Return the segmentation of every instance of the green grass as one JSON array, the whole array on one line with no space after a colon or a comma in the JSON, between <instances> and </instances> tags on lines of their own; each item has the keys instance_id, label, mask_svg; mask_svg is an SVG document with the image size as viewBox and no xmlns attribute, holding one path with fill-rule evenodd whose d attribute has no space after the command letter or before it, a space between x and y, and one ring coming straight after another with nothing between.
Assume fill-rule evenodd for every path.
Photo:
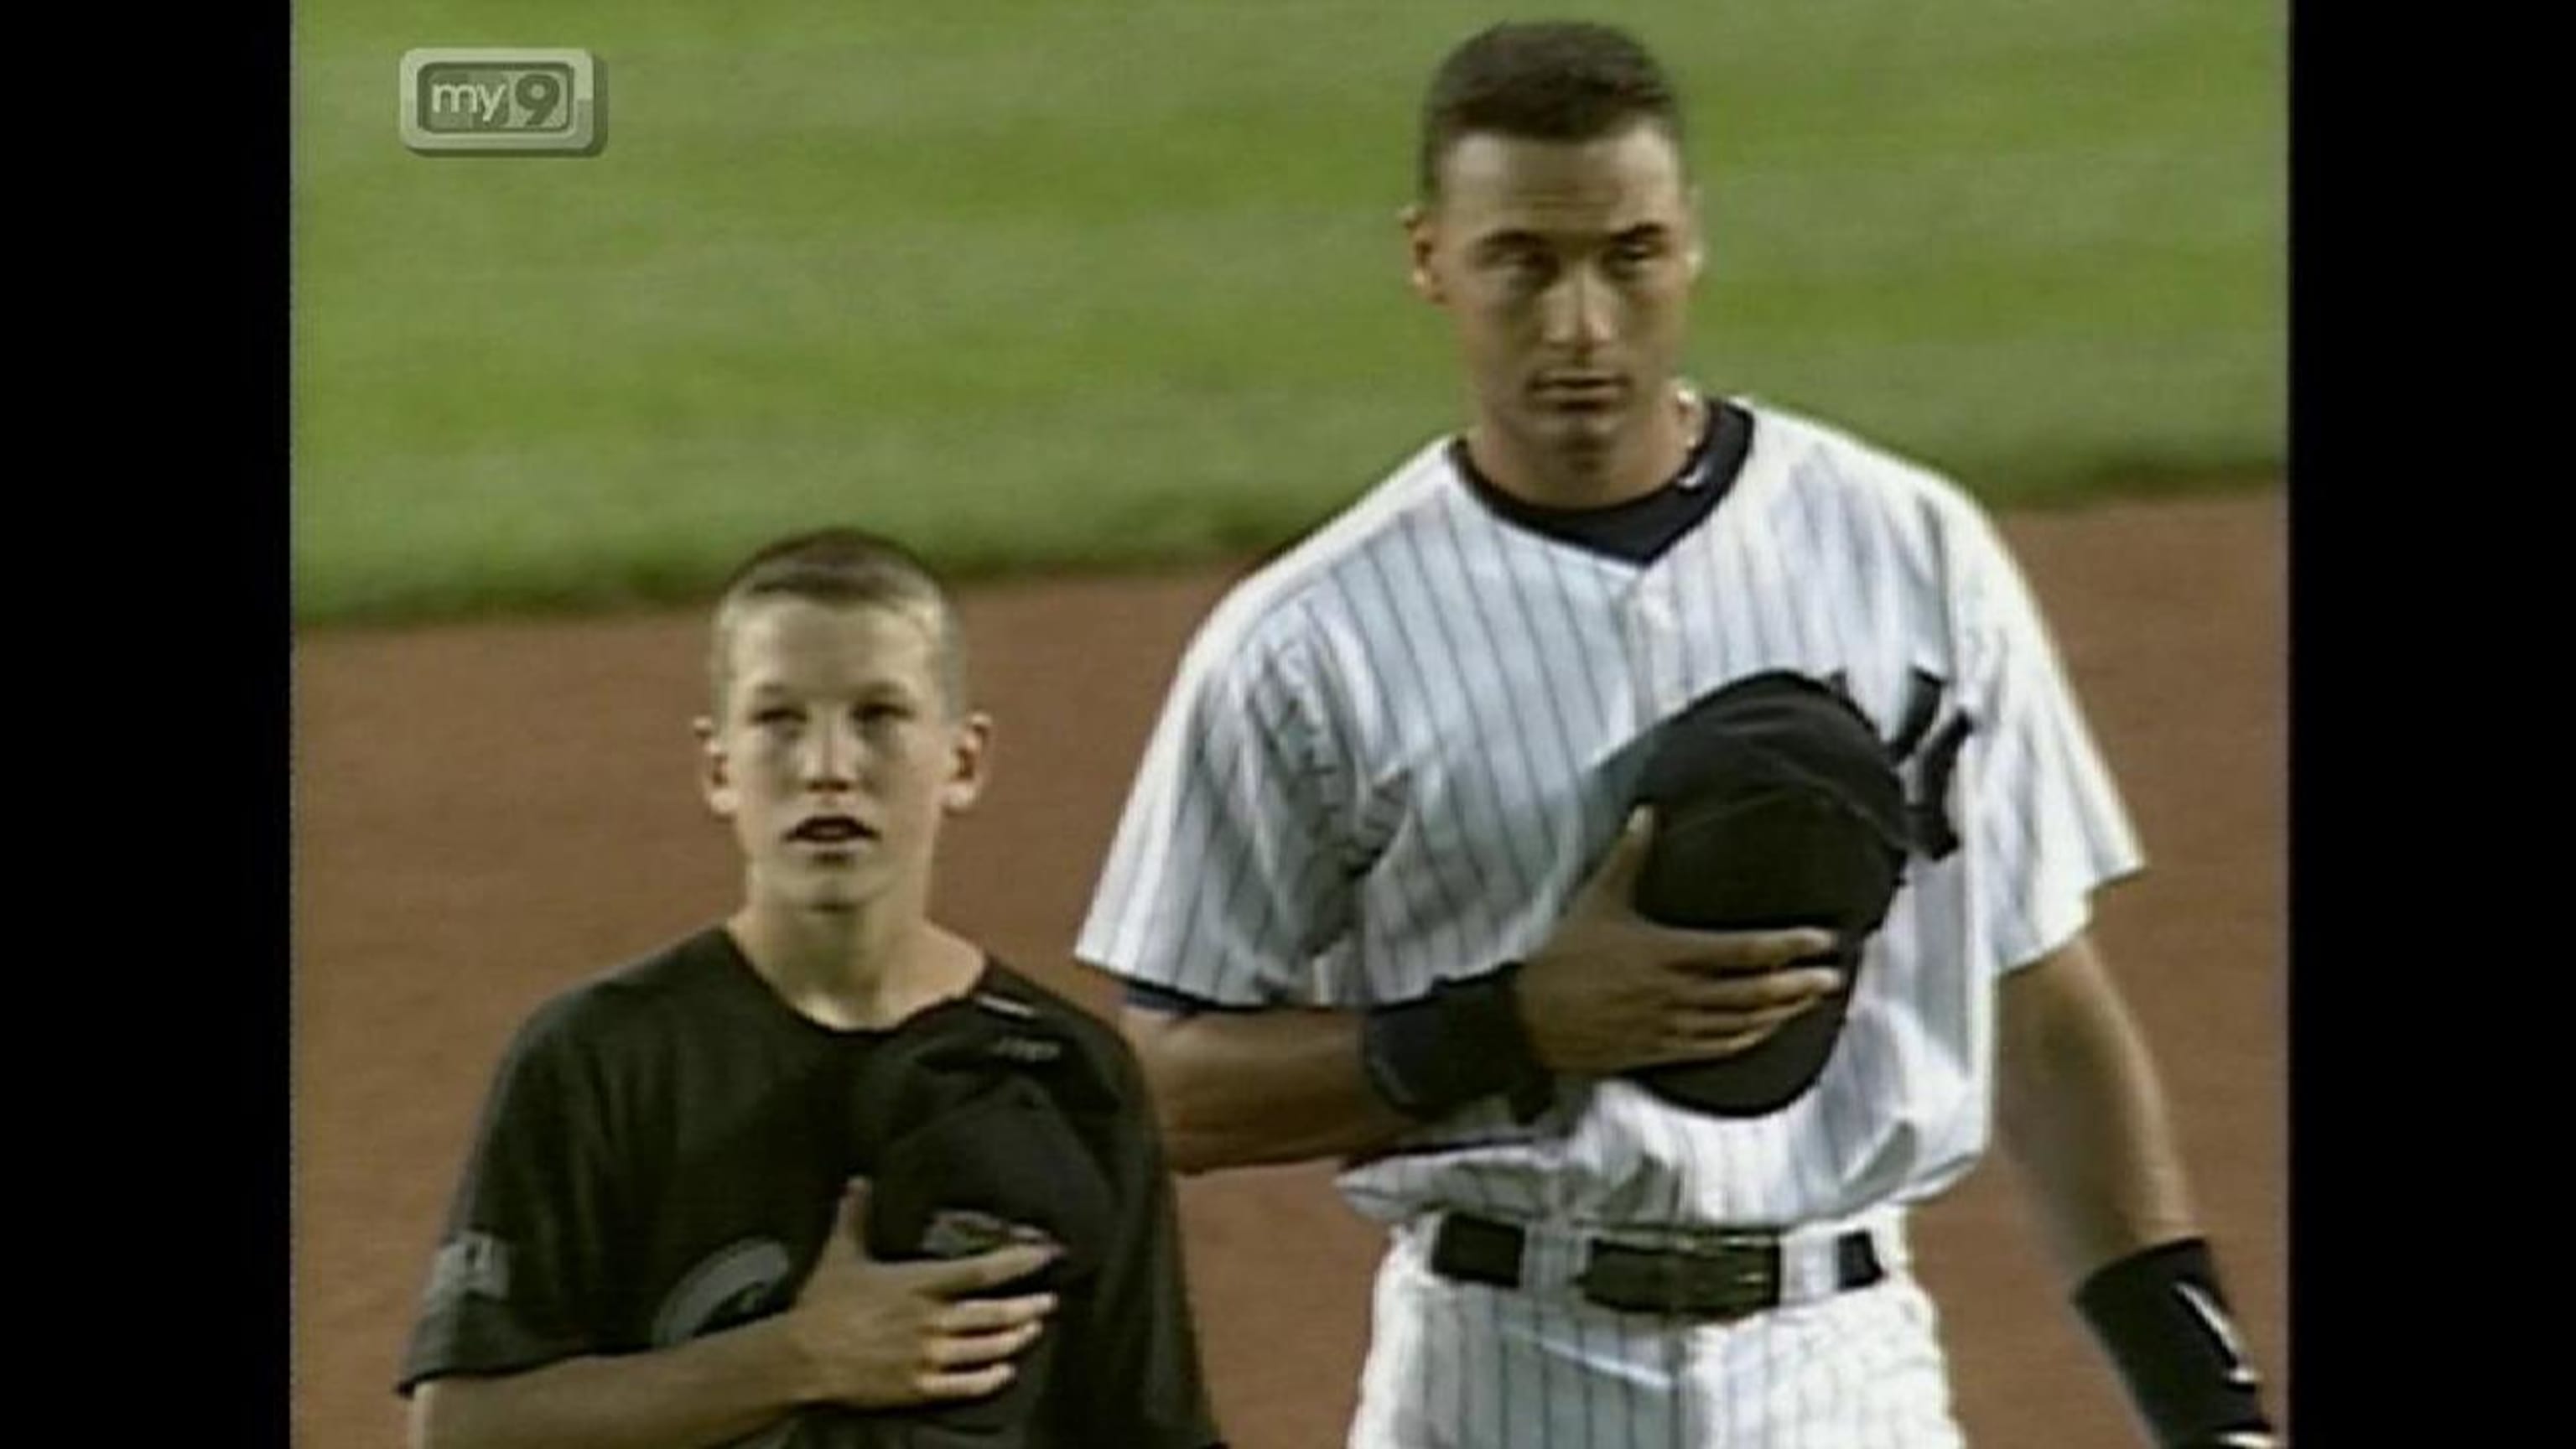
<instances>
[{"instance_id":1,"label":"green grass","mask_svg":"<svg viewBox=\"0 0 2576 1449\"><path fill-rule=\"evenodd\" d=\"M763 536L833 518L888 529L958 572L1166 561L1260 548L1324 514L1457 414L1443 319L1403 290L1394 214L1409 186L1412 107L1438 54L1479 23L1533 8L1444 3L774 4L743 10L673 0L519 5L313 3L296 12L294 555L298 617L312 621L650 600L696 589ZM1945 468L1996 503L2262 473L2284 455L2282 17L2275 8L2204 0L1803 0L1794 5L1574 4L1540 8L1629 22L1662 51L1689 91L1712 245L1691 366L1705 382L1815 413ZM584 45L607 70L607 146L594 158L427 158L403 150L394 123L396 63L414 45Z\"/></svg>"}]
</instances>

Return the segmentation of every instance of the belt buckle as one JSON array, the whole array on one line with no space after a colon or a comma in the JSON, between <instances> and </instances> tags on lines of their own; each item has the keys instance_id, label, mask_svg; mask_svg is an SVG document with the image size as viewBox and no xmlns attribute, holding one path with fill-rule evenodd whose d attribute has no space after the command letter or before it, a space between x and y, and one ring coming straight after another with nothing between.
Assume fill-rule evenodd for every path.
<instances>
[{"instance_id":1,"label":"belt buckle","mask_svg":"<svg viewBox=\"0 0 2576 1449\"><path fill-rule=\"evenodd\" d=\"M1588 1298L1609 1308L1727 1324L1777 1306L1782 1256L1777 1239L1763 1232L1721 1231L1700 1236L1673 1247L1650 1249L1603 1244L1586 1268L1581 1282Z\"/></svg>"},{"instance_id":2,"label":"belt buckle","mask_svg":"<svg viewBox=\"0 0 2576 1449\"><path fill-rule=\"evenodd\" d=\"M1722 1231L1688 1242L1661 1259L1668 1299L1675 1314L1726 1324L1778 1305L1782 1255L1778 1240L1769 1234L1734 1231Z\"/></svg>"}]
</instances>

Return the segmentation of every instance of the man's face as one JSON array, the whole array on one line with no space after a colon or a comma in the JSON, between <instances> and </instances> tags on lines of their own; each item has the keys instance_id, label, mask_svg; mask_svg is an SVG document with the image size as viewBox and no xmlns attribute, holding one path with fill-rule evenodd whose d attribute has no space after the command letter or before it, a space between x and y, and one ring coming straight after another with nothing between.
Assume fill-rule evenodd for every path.
<instances>
[{"instance_id":1,"label":"man's face","mask_svg":"<svg viewBox=\"0 0 2576 1449\"><path fill-rule=\"evenodd\" d=\"M1699 236L1680 157L1661 127L1643 122L1610 137L1561 143L1474 132L1455 141L1440 162L1440 196L1406 216L1414 287L1452 316L1480 418L1510 446L1566 457L1603 452L1617 437L1634 437L1660 407L1667 409L1684 339L1688 298L1700 266Z\"/></svg>"},{"instance_id":2,"label":"man's face","mask_svg":"<svg viewBox=\"0 0 2576 1449\"><path fill-rule=\"evenodd\" d=\"M731 823L745 857L752 904L810 911L849 911L903 890L924 901L941 817L970 807L980 790L989 725L980 715L953 716L942 694L936 626L926 611L788 599L748 604L733 617L723 717L700 722L706 800L715 814Z\"/></svg>"}]
</instances>

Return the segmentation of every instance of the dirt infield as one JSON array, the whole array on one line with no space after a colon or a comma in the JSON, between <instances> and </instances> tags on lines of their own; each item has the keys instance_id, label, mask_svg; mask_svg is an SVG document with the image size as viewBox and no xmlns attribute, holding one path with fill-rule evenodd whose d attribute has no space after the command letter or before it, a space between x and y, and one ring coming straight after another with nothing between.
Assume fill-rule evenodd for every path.
<instances>
[{"instance_id":1,"label":"dirt infield","mask_svg":"<svg viewBox=\"0 0 2576 1449\"><path fill-rule=\"evenodd\" d=\"M293 1442L319 1449L398 1444L401 1412L388 1388L472 1116L506 1034L543 996L724 912L734 888L732 851L693 795L687 721L702 699L697 617L655 616L602 622L306 635L298 640L295 695ZM2248 1339L2285 1392L2285 497L2276 492L2004 518L2131 804L2154 868L2104 901L2098 934L2159 1050L2205 1221L2222 1243ZM941 912L1015 962L1106 1011L1111 992L1064 958L1147 727L1181 643L1227 579L1200 575L992 586L962 601L982 696L999 720L995 783L980 811L950 832ZM1362 1348L1375 1230L1342 1207L1321 1168L1237 1173L1182 1185L1190 1267L1222 1423L1238 1449L1339 1445ZM2001 1164L1993 1161L1917 1220L1920 1269L1944 1311L1962 1417L1979 1449L2080 1449L2134 1444L2109 1376L2068 1315Z\"/></svg>"}]
</instances>

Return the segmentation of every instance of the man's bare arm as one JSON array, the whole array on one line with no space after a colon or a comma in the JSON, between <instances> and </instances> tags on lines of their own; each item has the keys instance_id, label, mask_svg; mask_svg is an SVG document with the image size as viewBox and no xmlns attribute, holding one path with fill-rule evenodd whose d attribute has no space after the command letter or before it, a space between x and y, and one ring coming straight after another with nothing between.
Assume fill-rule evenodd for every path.
<instances>
[{"instance_id":1,"label":"man's bare arm","mask_svg":"<svg viewBox=\"0 0 2576 1449\"><path fill-rule=\"evenodd\" d=\"M2261 1403L2260 1380L2234 1325L2212 1251L2195 1221L2176 1138L2152 1059L2096 948L2083 936L2007 978L2001 995L1999 1126L2075 1305L2116 1367L2158 1445L2176 1449L2272 1449L2280 1442Z\"/></svg>"},{"instance_id":2,"label":"man's bare arm","mask_svg":"<svg viewBox=\"0 0 2576 1449\"><path fill-rule=\"evenodd\" d=\"M1650 846L1652 819L1641 810L1570 904L1552 938L1515 971L1510 999L1528 1055L1549 1074L1603 1075L1666 1062L1717 1058L1749 1050L1840 983L1839 972L1821 968L1777 969L1830 946L1829 934L1808 930L1727 933L1674 930L1645 921L1629 905L1634 880ZM1169 1157L1182 1173L1368 1153L1386 1145L1417 1124L1379 1092L1364 1056L1369 1017L1361 1011L1297 1008L1176 1012L1130 1007L1121 1019L1151 1082Z\"/></svg>"},{"instance_id":3,"label":"man's bare arm","mask_svg":"<svg viewBox=\"0 0 2576 1449\"><path fill-rule=\"evenodd\" d=\"M1362 1014L1349 1011L1283 1009L1254 1012L1212 1011L1184 1014L1129 1006L1121 1022L1148 1075L1169 1159L1183 1173L1354 1155L1381 1148L1415 1125L1370 1088L1361 1060Z\"/></svg>"},{"instance_id":4,"label":"man's bare arm","mask_svg":"<svg viewBox=\"0 0 2576 1449\"><path fill-rule=\"evenodd\" d=\"M2069 1281L2141 1249L2199 1233L2162 1087L2147 1047L2090 937L2080 935L2062 948L2007 977L2001 992L1997 1120L2002 1144L2019 1169L2053 1258Z\"/></svg>"}]
</instances>

